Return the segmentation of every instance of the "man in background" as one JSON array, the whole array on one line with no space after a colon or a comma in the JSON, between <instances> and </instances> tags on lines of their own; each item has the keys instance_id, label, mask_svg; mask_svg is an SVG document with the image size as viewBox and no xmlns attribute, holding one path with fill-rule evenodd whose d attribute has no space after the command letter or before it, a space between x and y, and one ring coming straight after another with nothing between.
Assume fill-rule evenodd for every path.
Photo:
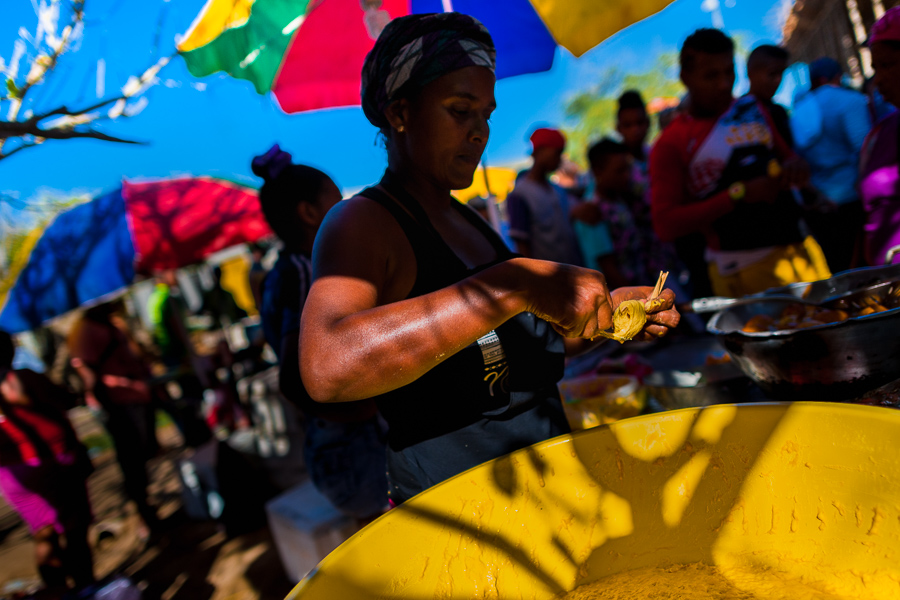
<instances>
[{"instance_id":1,"label":"man in background","mask_svg":"<svg viewBox=\"0 0 900 600\"><path fill-rule=\"evenodd\" d=\"M733 100L732 91L735 79L733 40L717 29L698 29L685 40L680 54L681 78L690 95L689 107L661 134L652 151L650 171L654 228L662 241L673 241L698 233L703 234L709 280L715 295L736 297L795 282L817 280L829 275L827 267L816 261L814 240L805 240L800 228L800 210L789 188L805 184L806 169L780 137L765 110L751 96ZM693 276L699 264L689 264Z\"/></svg>"},{"instance_id":2,"label":"man in background","mask_svg":"<svg viewBox=\"0 0 900 600\"><path fill-rule=\"evenodd\" d=\"M549 176L560 167L566 143L565 137L557 129L541 128L534 131L530 138L533 149L532 153L533 163L531 168L520 176L507 200L510 223L510 235L514 241L518 253L526 257L569 264L580 265L581 260L570 218L570 203L568 195L564 189L550 181Z\"/></svg>"},{"instance_id":3,"label":"man in background","mask_svg":"<svg viewBox=\"0 0 900 600\"><path fill-rule=\"evenodd\" d=\"M809 163L811 184L819 193L818 210L809 214L807 220L833 271L842 271L854 266L864 218L862 205L857 192L858 169L861 149L872 124L866 96L841 86L842 68L834 59L824 57L814 61L809 66L811 90L796 102L791 121L798 153Z\"/></svg>"}]
</instances>

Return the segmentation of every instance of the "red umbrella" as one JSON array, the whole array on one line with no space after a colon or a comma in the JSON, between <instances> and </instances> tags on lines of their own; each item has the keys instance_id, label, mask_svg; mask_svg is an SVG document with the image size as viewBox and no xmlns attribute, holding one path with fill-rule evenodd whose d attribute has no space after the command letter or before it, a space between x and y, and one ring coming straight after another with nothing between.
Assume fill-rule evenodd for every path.
<instances>
[{"instance_id":1,"label":"red umbrella","mask_svg":"<svg viewBox=\"0 0 900 600\"><path fill-rule=\"evenodd\" d=\"M134 282L138 276L197 263L212 254L228 247L256 241L271 234L260 208L256 190L229 182L206 177L187 177L139 182L124 182L121 188L61 213L35 244L26 265L18 274L0 314L0 329L15 332L28 330L70 310L116 293Z\"/></svg>"},{"instance_id":2,"label":"red umbrella","mask_svg":"<svg viewBox=\"0 0 900 600\"><path fill-rule=\"evenodd\" d=\"M205 177L139 182L123 182L122 192L136 254L135 268L138 273L149 274L156 270L181 267L199 262L217 251L243 243L252 242L272 234L261 212L256 190L229 182Z\"/></svg>"}]
</instances>

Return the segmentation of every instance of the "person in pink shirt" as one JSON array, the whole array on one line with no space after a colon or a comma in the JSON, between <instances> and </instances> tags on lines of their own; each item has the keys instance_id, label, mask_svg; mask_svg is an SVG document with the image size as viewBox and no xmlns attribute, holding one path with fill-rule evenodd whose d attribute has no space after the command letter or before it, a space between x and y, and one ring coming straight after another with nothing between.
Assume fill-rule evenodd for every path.
<instances>
[{"instance_id":1,"label":"person in pink shirt","mask_svg":"<svg viewBox=\"0 0 900 600\"><path fill-rule=\"evenodd\" d=\"M63 593L68 589L67 577L71 577L77 591L94 583L92 555L88 540L88 528L93 518L86 488L86 478L93 469L85 448L78 440L64 410L73 404L74 397L41 374L28 370L12 370L15 345L8 333L0 330L0 494L28 526L33 538L36 563L40 574L49 591Z\"/></svg>"},{"instance_id":2,"label":"person in pink shirt","mask_svg":"<svg viewBox=\"0 0 900 600\"><path fill-rule=\"evenodd\" d=\"M865 256L868 264L881 264L891 248L900 245L900 192L898 188L898 136L900 132L900 113L894 111L877 123L867 137L861 154L859 188L866 217L863 231ZM879 91L889 103L896 105L900 102L900 7L894 7L887 11L873 26L869 40L875 74L873 80Z\"/></svg>"}]
</instances>

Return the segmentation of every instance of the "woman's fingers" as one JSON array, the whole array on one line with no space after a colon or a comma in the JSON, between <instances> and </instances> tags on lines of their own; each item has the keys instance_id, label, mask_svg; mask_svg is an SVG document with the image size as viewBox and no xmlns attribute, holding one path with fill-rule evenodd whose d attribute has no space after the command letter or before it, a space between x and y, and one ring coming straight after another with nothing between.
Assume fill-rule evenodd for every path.
<instances>
[{"instance_id":1,"label":"woman's fingers","mask_svg":"<svg viewBox=\"0 0 900 600\"><path fill-rule=\"evenodd\" d=\"M647 315L648 322L648 326L657 326L671 329L678 326L681 316L675 307L667 310Z\"/></svg>"},{"instance_id":2,"label":"woman's fingers","mask_svg":"<svg viewBox=\"0 0 900 600\"><path fill-rule=\"evenodd\" d=\"M669 289L665 289L657 297L647 301L645 304L648 315L670 310L674 307L675 299L675 295L673 291Z\"/></svg>"}]
</instances>

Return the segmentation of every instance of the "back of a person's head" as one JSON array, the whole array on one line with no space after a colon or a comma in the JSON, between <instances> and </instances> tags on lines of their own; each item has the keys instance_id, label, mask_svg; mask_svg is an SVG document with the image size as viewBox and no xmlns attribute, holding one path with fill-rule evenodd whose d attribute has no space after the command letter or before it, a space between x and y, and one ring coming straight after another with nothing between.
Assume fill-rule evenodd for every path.
<instances>
[{"instance_id":1,"label":"back of a person's head","mask_svg":"<svg viewBox=\"0 0 900 600\"><path fill-rule=\"evenodd\" d=\"M610 137L606 137L591 145L587 153L587 157L592 170L596 171L604 168L608 162L610 157L617 155L629 154L626 146Z\"/></svg>"},{"instance_id":2,"label":"back of a person's head","mask_svg":"<svg viewBox=\"0 0 900 600\"><path fill-rule=\"evenodd\" d=\"M621 116L622 111L636 109L646 111L646 107L639 91L635 90L627 90L620 95L617 102L618 102L617 115Z\"/></svg>"},{"instance_id":3,"label":"back of a person's head","mask_svg":"<svg viewBox=\"0 0 900 600\"><path fill-rule=\"evenodd\" d=\"M720 30L712 28L702 28L695 31L685 39L680 52L680 66L683 71L689 70L694 67L699 54L713 55L734 54L734 42L730 37Z\"/></svg>"},{"instance_id":4,"label":"back of a person's head","mask_svg":"<svg viewBox=\"0 0 900 600\"><path fill-rule=\"evenodd\" d=\"M820 57L809 64L809 74L810 80L813 86L831 81L843 74L843 69L838 61L830 57Z\"/></svg>"},{"instance_id":5,"label":"back of a person's head","mask_svg":"<svg viewBox=\"0 0 900 600\"><path fill-rule=\"evenodd\" d=\"M317 204L330 179L328 175L313 167L291 163L291 155L283 151L276 145L266 153L254 158L251 165L253 173L265 181L259 192L259 200L263 214L272 229L283 242L301 234L297 226L297 206L302 203Z\"/></svg>"},{"instance_id":6,"label":"back of a person's head","mask_svg":"<svg viewBox=\"0 0 900 600\"><path fill-rule=\"evenodd\" d=\"M0 370L7 370L11 368L15 353L15 345L11 336L8 332L0 330Z\"/></svg>"},{"instance_id":7,"label":"back of a person's head","mask_svg":"<svg viewBox=\"0 0 900 600\"><path fill-rule=\"evenodd\" d=\"M747 59L747 67L748 71L772 62L784 63L786 65L789 59L789 52L784 47L768 44L758 46L752 50Z\"/></svg>"}]
</instances>

